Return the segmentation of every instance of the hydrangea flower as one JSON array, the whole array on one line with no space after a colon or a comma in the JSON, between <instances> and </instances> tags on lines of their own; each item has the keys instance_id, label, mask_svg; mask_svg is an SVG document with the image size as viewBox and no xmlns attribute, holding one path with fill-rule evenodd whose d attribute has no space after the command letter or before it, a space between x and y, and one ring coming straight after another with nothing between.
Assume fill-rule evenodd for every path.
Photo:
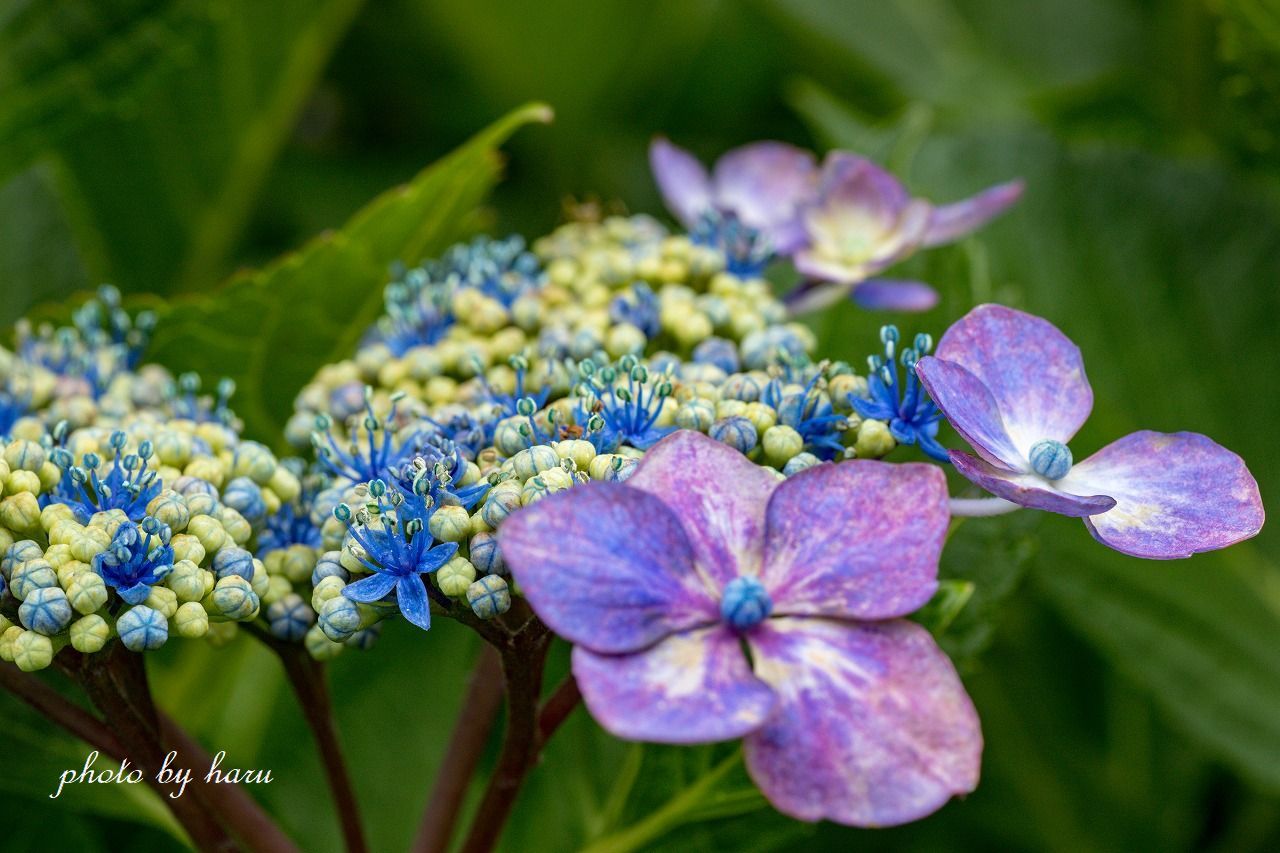
<instances>
[{"instance_id":1,"label":"hydrangea flower","mask_svg":"<svg viewBox=\"0 0 1280 853\"><path fill-rule=\"evenodd\" d=\"M109 548L93 557L92 568L126 603L133 605L142 604L150 594L152 586L158 583L173 571L174 551L168 543L168 530L152 518L146 517L141 526L132 522L123 522L118 526Z\"/></svg>"},{"instance_id":2,"label":"hydrangea flower","mask_svg":"<svg viewBox=\"0 0 1280 853\"><path fill-rule=\"evenodd\" d=\"M147 505L163 490L156 471L149 467L153 452L152 442L145 440L139 444L138 453L125 453L127 435L118 429L111 434L108 443L114 454L110 469L100 476L103 460L95 453L86 453L80 466L74 465L72 454L62 448L56 448L49 457L62 471L61 477L53 489L41 497L42 506L59 503L70 506L80 522L85 524L97 512L119 509L133 521L140 521L146 514Z\"/></svg>"},{"instance_id":3,"label":"hydrangea flower","mask_svg":"<svg viewBox=\"0 0 1280 853\"><path fill-rule=\"evenodd\" d=\"M357 559L372 573L342 589L343 596L352 602L373 603L387 599L394 590L399 609L408 621L427 631L430 627L429 599L422 575L436 571L453 557L458 548L456 542L432 546L433 539L426 529L426 520L422 518L398 518L396 508L405 505L396 498L403 497L393 490L389 498L386 483L377 479L369 485L369 493L378 512L376 518L371 518L367 508L355 513L344 503L334 510L334 516L348 526L349 534L364 552Z\"/></svg>"},{"instance_id":4,"label":"hydrangea flower","mask_svg":"<svg viewBox=\"0 0 1280 853\"><path fill-rule=\"evenodd\" d=\"M681 430L653 446L626 484L593 482L546 499L508 519L498 534L504 555L531 606L549 626L574 644L573 670L591 714L611 733L627 739L688 744L744 737L748 772L777 809L798 818L871 826L903 823L926 815L977 784L982 740L977 715L952 665L923 628L902 618L931 599L948 520L945 478L937 467L858 461L820 465L785 480L699 433Z\"/></svg>"},{"instance_id":5,"label":"hydrangea flower","mask_svg":"<svg viewBox=\"0 0 1280 853\"><path fill-rule=\"evenodd\" d=\"M850 403L860 417L885 421L895 441L901 444L915 444L930 457L943 462L948 461L948 451L936 441L942 414L921 387L914 368L919 359L929 353L933 345L932 337L922 332L916 336L911 346L898 353L899 331L895 325L885 325L880 332L885 354L870 356L866 397L850 397ZM906 374L900 382L898 368L899 360Z\"/></svg>"},{"instance_id":6,"label":"hydrangea flower","mask_svg":"<svg viewBox=\"0 0 1280 853\"><path fill-rule=\"evenodd\" d=\"M818 183L818 167L812 153L781 142L763 141L743 146L722 155L710 174L690 153L659 136L650 146L650 165L667 207L685 227L707 243L708 213L714 214L723 229L738 229L734 236L741 241L741 227L754 229L772 252L788 256L805 243L805 237L800 216L802 209L811 199Z\"/></svg>"},{"instance_id":7,"label":"hydrangea flower","mask_svg":"<svg viewBox=\"0 0 1280 853\"><path fill-rule=\"evenodd\" d=\"M1020 180L998 185L962 201L939 206L911 196L896 177L865 158L837 150L826 158L815 202L804 209L802 220L805 240L793 258L797 270L817 283L788 294L789 307L796 313L818 310L849 293L864 308L909 311L929 310L937 303L937 293L925 283L876 278L878 274L921 249L952 242L984 225L1018 200L1024 187Z\"/></svg>"},{"instance_id":8,"label":"hydrangea flower","mask_svg":"<svg viewBox=\"0 0 1280 853\"><path fill-rule=\"evenodd\" d=\"M1227 546L1256 535L1265 517L1257 485L1241 458L1201 434L1140 431L1119 439L1077 464L1066 446L1088 417L1094 401L1079 349L1057 328L1044 319L995 304L976 307L944 334L935 357L922 358L916 370L939 408L978 455L952 450L949 457L959 472L988 491L1016 504L1082 518L1096 539L1125 554L1156 559L1181 558Z\"/></svg>"}]
</instances>

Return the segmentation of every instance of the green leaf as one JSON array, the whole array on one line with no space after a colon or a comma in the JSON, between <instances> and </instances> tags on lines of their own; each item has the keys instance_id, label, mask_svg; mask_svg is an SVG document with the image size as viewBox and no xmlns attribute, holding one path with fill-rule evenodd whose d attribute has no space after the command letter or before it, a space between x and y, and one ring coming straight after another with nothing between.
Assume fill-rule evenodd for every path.
<instances>
[{"instance_id":1,"label":"green leaf","mask_svg":"<svg viewBox=\"0 0 1280 853\"><path fill-rule=\"evenodd\" d=\"M106 4L80 0L52 3L25 3L0 16L0 180L38 160L53 170L63 215L74 231L83 269L77 277L118 282L127 290L161 292L208 285L227 273L227 258L263 182L317 77L361 4L361 0L283 0L266 4L248 0L135 0Z\"/></svg>"},{"instance_id":2,"label":"green leaf","mask_svg":"<svg viewBox=\"0 0 1280 853\"><path fill-rule=\"evenodd\" d=\"M1131 559L1113 559L1083 542L1069 571L1045 571L1037 577L1047 593L1069 620L1127 675L1153 692L1176 722L1231 763L1256 784L1272 791L1280 791L1280 695L1280 612L1261 590L1238 572L1203 565L1200 561L1181 561L1158 566Z\"/></svg>"},{"instance_id":3,"label":"green leaf","mask_svg":"<svg viewBox=\"0 0 1280 853\"><path fill-rule=\"evenodd\" d=\"M244 420L247 435L280 447L294 395L322 365L351 356L359 339L379 313L389 264L400 259L412 263L439 252L468 234L477 224L477 207L498 178L501 163L496 150L519 126L551 120L551 110L537 103L516 110L401 187L386 192L358 211L340 231L327 233L260 270L239 274L224 286L200 297L178 298L160 309L160 323L147 357L176 371L195 370L208 377L229 376L238 383L233 407Z\"/></svg>"}]
</instances>

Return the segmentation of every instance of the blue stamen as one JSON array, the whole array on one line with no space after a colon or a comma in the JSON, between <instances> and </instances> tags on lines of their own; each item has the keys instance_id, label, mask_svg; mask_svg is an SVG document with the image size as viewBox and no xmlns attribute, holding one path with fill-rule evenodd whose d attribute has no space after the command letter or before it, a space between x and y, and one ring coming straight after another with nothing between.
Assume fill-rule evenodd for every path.
<instances>
[{"instance_id":1,"label":"blue stamen","mask_svg":"<svg viewBox=\"0 0 1280 853\"><path fill-rule=\"evenodd\" d=\"M758 229L746 225L732 212L709 209L702 214L689 235L695 244L717 249L725 254L727 272L744 279L760 277L775 255L770 239Z\"/></svg>"},{"instance_id":2,"label":"blue stamen","mask_svg":"<svg viewBox=\"0 0 1280 853\"><path fill-rule=\"evenodd\" d=\"M915 372L916 362L933 349L932 337L923 333L916 335L912 346L898 352L899 332L895 326L887 325L880 329L884 355L869 356L868 390L866 398L850 396L850 403L861 418L885 421L893 438L900 444L916 444L930 457L941 462L948 461L948 452L936 439L943 415L928 397ZM899 379L898 363L904 368L905 378Z\"/></svg>"},{"instance_id":3,"label":"blue stamen","mask_svg":"<svg viewBox=\"0 0 1280 853\"><path fill-rule=\"evenodd\" d=\"M142 441L138 454L125 454L126 434L117 430L108 440L115 454L110 470L100 477L101 459L96 453L85 453L81 465L76 465L70 452L58 446L50 454L50 459L64 472L54 488L40 497L41 507L54 503L62 503L71 507L78 521L85 525L96 512L118 509L134 522L144 519L148 504L162 491L162 484L155 471L150 470L148 461L152 453L151 442Z\"/></svg>"}]
</instances>

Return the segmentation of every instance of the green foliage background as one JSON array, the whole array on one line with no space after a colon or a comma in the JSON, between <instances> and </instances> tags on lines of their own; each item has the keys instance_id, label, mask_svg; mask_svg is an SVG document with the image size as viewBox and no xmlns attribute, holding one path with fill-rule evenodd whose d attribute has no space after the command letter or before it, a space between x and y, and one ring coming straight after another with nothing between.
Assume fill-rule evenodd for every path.
<instances>
[{"instance_id":1,"label":"green foliage background","mask_svg":"<svg viewBox=\"0 0 1280 853\"><path fill-rule=\"evenodd\" d=\"M1134 428L1202 430L1246 457L1267 499L1280 484L1275 428L1280 418L1280 6L1273 0L691 0L548 2L436 0L13 0L0 6L0 322L104 281L165 299L155 360L240 379L249 431L272 444L293 393L314 367L348 349L376 302L386 262L428 254L477 227L536 235L555 225L568 195L659 212L644 156L651 133L664 132L708 158L755 137L858 149L889 163L920 194L945 201L1019 174L1029 182L1024 203L978 237L911 261L906 271L942 286L941 307L901 324L938 333L976 301L999 300L1050 317L1084 348L1098 403L1075 448L1079 456ZM979 792L915 827L873 832L792 823L773 813L732 763L710 778L724 749L678 750L618 744L576 713L529 782L506 840L507 850L633 849L1264 850L1280 848L1280 535L1271 530L1235 550L1164 565L1111 554L1069 518L1024 515L963 525L947 550L945 574L975 583L974 597L943 634L982 713L988 746ZM377 851L406 847L458 704L475 641L446 623L426 635L395 625L373 654L343 656L332 667L339 718ZM224 650L172 643L152 666L161 704L241 765L271 767L277 781L258 793L308 851L338 850L339 838L304 728L272 657L247 641ZM82 789L48 800L59 770L83 761L84 750L2 695L1 849L167 850L179 846L160 801L133 788ZM431 170L419 171L516 106L537 99L555 106L555 124L521 130L508 145L508 175L484 212L477 205L498 175L494 147L539 108L514 116ZM859 362L882 320L844 306L814 321L828 354Z\"/></svg>"}]
</instances>

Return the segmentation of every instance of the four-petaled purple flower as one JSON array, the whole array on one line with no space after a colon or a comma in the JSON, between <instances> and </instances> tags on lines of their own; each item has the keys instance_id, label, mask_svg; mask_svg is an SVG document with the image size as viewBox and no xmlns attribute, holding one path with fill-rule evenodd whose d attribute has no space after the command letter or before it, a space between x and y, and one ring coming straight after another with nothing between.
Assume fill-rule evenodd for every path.
<instances>
[{"instance_id":1,"label":"four-petaled purple flower","mask_svg":"<svg viewBox=\"0 0 1280 853\"><path fill-rule=\"evenodd\" d=\"M825 307L848 293L864 308L919 312L936 306L938 298L933 288L923 282L875 278L881 272L922 249L952 242L984 225L1018 200L1024 187L1020 180L994 186L963 201L938 206L912 196L895 176L866 159L847 152L834 151L825 160L816 200L804 209L805 246L794 255L795 267L812 281L786 297L793 313L803 313Z\"/></svg>"},{"instance_id":2,"label":"four-petaled purple flower","mask_svg":"<svg viewBox=\"0 0 1280 853\"><path fill-rule=\"evenodd\" d=\"M590 712L609 732L626 739L695 744L744 737L747 769L777 809L804 820L830 819L859 826L899 824L925 816L977 784L982 741L977 715L952 665L923 628L902 618L928 601L936 589L937 565L948 523L945 477L935 466L858 461L821 465L785 480L699 433L680 430L652 447L627 483L590 482L549 498L510 517L498 533L503 554L533 608L550 627L575 644L572 667Z\"/></svg>"},{"instance_id":3,"label":"four-petaled purple flower","mask_svg":"<svg viewBox=\"0 0 1280 853\"><path fill-rule=\"evenodd\" d=\"M710 174L690 153L660 137L653 141L650 150L651 167L667 207L688 230L694 231L706 226L705 216L712 213L730 229L736 224L754 230L767 248L778 255L789 256L805 243L801 214L804 206L810 203L818 186L819 171L814 154L781 142L761 141L729 151L718 160Z\"/></svg>"},{"instance_id":4,"label":"four-petaled purple flower","mask_svg":"<svg viewBox=\"0 0 1280 853\"><path fill-rule=\"evenodd\" d=\"M978 456L953 450L949 456L958 471L988 491L1016 504L1083 518L1094 538L1123 553L1153 559L1181 558L1230 545L1258 534L1265 519L1257 484L1240 457L1200 434L1140 431L1121 438L1075 465L1067 445L1091 412L1093 399L1078 348L1049 321L995 304L976 307L944 334L935 357L922 358L916 370L936 403Z\"/></svg>"}]
</instances>

